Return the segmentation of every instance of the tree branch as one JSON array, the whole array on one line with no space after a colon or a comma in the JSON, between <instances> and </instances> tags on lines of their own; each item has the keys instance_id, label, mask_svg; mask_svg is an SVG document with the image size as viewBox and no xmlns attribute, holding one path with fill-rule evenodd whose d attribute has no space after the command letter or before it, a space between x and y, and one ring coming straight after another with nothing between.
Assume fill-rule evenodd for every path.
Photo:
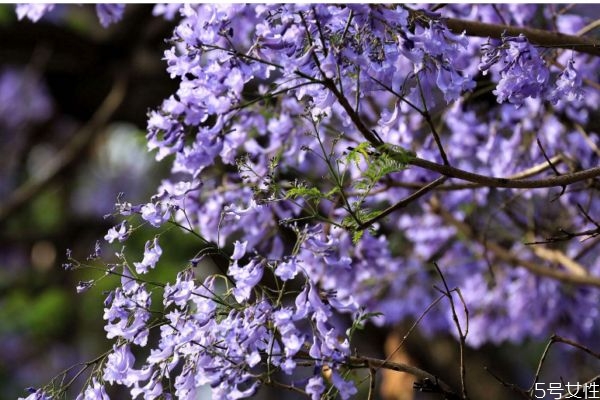
<instances>
[{"instance_id":1,"label":"tree branch","mask_svg":"<svg viewBox=\"0 0 600 400\"><path fill-rule=\"evenodd\" d=\"M478 184L482 186L492 187L513 188L527 189L528 188L541 188L560 187L600 176L600 167L596 167L568 174L535 180L529 180L491 177L466 171L447 165L438 164L418 157L412 157L407 163L447 176L460 179Z\"/></svg>"},{"instance_id":2,"label":"tree branch","mask_svg":"<svg viewBox=\"0 0 600 400\"><path fill-rule=\"evenodd\" d=\"M460 34L464 32L469 36L486 37L500 39L503 34L514 36L525 35L530 43L544 47L569 49L584 53L600 56L600 42L587 37L569 35L533 28L484 23L476 21L469 21L452 18L442 19L448 28L456 34Z\"/></svg>"}]
</instances>

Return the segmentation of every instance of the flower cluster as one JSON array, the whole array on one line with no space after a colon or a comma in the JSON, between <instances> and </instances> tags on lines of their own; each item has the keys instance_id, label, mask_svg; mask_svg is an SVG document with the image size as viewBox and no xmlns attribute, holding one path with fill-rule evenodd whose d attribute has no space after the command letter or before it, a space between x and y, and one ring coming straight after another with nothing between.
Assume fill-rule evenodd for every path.
<instances>
[{"instance_id":1,"label":"flower cluster","mask_svg":"<svg viewBox=\"0 0 600 400\"><path fill-rule=\"evenodd\" d=\"M485 75L493 65L497 65L500 78L496 88L493 92L497 97L499 103L507 101L517 106L521 106L527 98L542 98L556 103L561 99L571 102L582 99L582 79L575 68L573 59L570 60L567 66L556 81L554 90L550 84L550 70L536 47L529 43L525 36L522 34L517 37L503 36L501 45L495 46L488 43L485 48L479 68Z\"/></svg>"}]
</instances>

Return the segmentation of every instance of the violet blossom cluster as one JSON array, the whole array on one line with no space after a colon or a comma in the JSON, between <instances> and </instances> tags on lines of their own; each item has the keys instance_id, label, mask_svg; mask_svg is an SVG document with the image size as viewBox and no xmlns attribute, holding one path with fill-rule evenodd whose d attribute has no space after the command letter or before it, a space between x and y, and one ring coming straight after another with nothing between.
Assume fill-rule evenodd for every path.
<instances>
[{"instance_id":1,"label":"violet blossom cluster","mask_svg":"<svg viewBox=\"0 0 600 400\"><path fill-rule=\"evenodd\" d=\"M517 37L503 36L501 45L495 46L491 44L485 45L486 49L482 56L482 62L479 67L485 76L492 66L499 66L497 73L501 75L496 88L493 92L496 96L499 103L506 101L521 107L525 99L542 97L555 104L561 99L572 102L583 98L582 78L574 66L574 61L571 59L556 81L554 89L549 83L550 79L550 70L543 57L535 46L531 45L522 33Z\"/></svg>"},{"instance_id":2,"label":"violet blossom cluster","mask_svg":"<svg viewBox=\"0 0 600 400\"><path fill-rule=\"evenodd\" d=\"M441 15L402 6L350 5L183 5L165 59L169 75L180 82L177 91L149 114L147 141L157 160L172 160L172 176L161 184L151 202L135 206L120 201L117 211L127 219L109 230L105 241L125 242L133 231L134 215L159 230L175 224L198 237L202 249L178 275L161 289L143 281L146 273L161 266L160 236L147 242L140 262L123 261L109 272L121 275L121 285L106 297L104 316L108 338L116 340L101 372L79 398L107 398L103 383L127 386L133 398L194 398L203 385L210 385L214 399L248 398L280 372L282 384L318 400L331 387L345 400L358 391L346 367L354 328L369 321L381 325L421 316L439 295L432 283L431 263L437 262L449 282L460 289L470 313L469 345L518 341L560 331L583 340L599 330L596 315L583 314L600 300L599 291L563 285L500 260L491 265L484 242L473 239L487 235L527 261L540 261L539 255L522 244L524 235L531 235L526 217L541 226L547 221L566 221L568 229L588 223L573 204L587 204L590 215L598 215L599 207L585 190L569 190L552 203L553 189L526 191L466 187L433 193L417 207L395 212L356 236L356 224L413 192L408 183L426 183L439 175L424 169L387 164L376 182L367 181L377 149L351 152L366 141L356 119L383 142L400 146L426 159L441 161L440 151L426 120L438 112L445 152L453 166L488 176L514 176L556 155L562 166L590 167L598 164L597 141L549 113L551 105L585 125L583 79L597 79L597 69L590 68L583 57L571 55L562 71L548 67L542 51L520 35L489 44L449 30ZM427 332L456 331L449 308L438 305L423 318L419 327ZM570 241L561 250L593 275L599 274L598 251L592 247L579 257L582 243ZM453 5L447 15L492 18L488 6ZM468 101L485 78L493 82L494 102ZM207 276L202 268L214 257L225 261L228 270ZM519 18L508 5L499 8L518 23L531 19L536 7L525 7ZM150 290L162 290L162 304L151 304ZM333 371L329 380L320 373L325 365ZM138 348L146 348L148 357L134 356ZM155 342L149 340L151 330L159 336ZM299 372L307 362L313 368Z\"/></svg>"}]
</instances>

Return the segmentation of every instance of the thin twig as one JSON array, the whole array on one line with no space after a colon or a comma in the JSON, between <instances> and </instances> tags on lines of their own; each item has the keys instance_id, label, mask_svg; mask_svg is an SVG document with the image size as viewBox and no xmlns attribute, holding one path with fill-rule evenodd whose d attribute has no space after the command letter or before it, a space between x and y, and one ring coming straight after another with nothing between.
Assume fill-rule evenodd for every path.
<instances>
[{"instance_id":1,"label":"thin twig","mask_svg":"<svg viewBox=\"0 0 600 400\"><path fill-rule=\"evenodd\" d=\"M579 210L589 222L595 225L597 229L600 229L600 224L590 217L589 213L585 211L583 207L582 207L578 202L577 207Z\"/></svg>"},{"instance_id":2,"label":"thin twig","mask_svg":"<svg viewBox=\"0 0 600 400\"><path fill-rule=\"evenodd\" d=\"M430 310L434 307L446 296L441 295L432 302L429 305L421 314L415 322L410 326L408 330L403 336L400 342L392 352L388 355L384 361L388 361L392 359L393 355L400 350L406 340L410 335L416 328L423 318L427 315Z\"/></svg>"},{"instance_id":3,"label":"thin twig","mask_svg":"<svg viewBox=\"0 0 600 400\"><path fill-rule=\"evenodd\" d=\"M393 212L406 206L427 193L432 189L441 184L447 179L445 176L442 176L420 188L419 189L400 201L386 209L378 215L364 222L359 225L358 229L361 230L365 229L370 226L377 221L385 217Z\"/></svg>"},{"instance_id":4,"label":"thin twig","mask_svg":"<svg viewBox=\"0 0 600 400\"><path fill-rule=\"evenodd\" d=\"M376 386L376 370L374 367L370 367L369 370L369 390L367 399L370 400L374 400L375 398Z\"/></svg>"},{"instance_id":5,"label":"thin twig","mask_svg":"<svg viewBox=\"0 0 600 400\"><path fill-rule=\"evenodd\" d=\"M551 340L554 342L558 342L563 343L576 348L595 358L600 360L600 353L598 352L593 351L587 347L570 339L565 338L561 336L556 335L552 335Z\"/></svg>"},{"instance_id":6,"label":"thin twig","mask_svg":"<svg viewBox=\"0 0 600 400\"><path fill-rule=\"evenodd\" d=\"M424 110L422 114L426 122L429 126L433 137L441 157L444 165L450 165L447 155L442 144L440 136L437 131L433 122L431 115L427 106L425 97L421 83L418 73L414 76L416 76L416 80Z\"/></svg>"},{"instance_id":7,"label":"thin twig","mask_svg":"<svg viewBox=\"0 0 600 400\"><path fill-rule=\"evenodd\" d=\"M468 398L466 386L466 372L464 356L464 351L466 344L466 338L468 331L468 310L462 296L457 288L450 289L442 272L438 265L434 262L433 264L442 281L445 290L441 290L436 287L442 294L449 299L453 320L458 332L459 338L460 371L461 381L462 398L466 400ZM452 295L453 291L458 293L464 308L465 312L467 328L464 332L460 323Z\"/></svg>"},{"instance_id":8,"label":"thin twig","mask_svg":"<svg viewBox=\"0 0 600 400\"><path fill-rule=\"evenodd\" d=\"M600 19L596 19L575 33L576 36L582 36L586 34L599 27L600 27Z\"/></svg>"},{"instance_id":9,"label":"thin twig","mask_svg":"<svg viewBox=\"0 0 600 400\"><path fill-rule=\"evenodd\" d=\"M537 144L539 148L542 153L544 158L554 172L556 176L560 176L561 174L552 162L548 156L540 141L539 137L536 137ZM557 199L565 193L566 189L566 185L562 186L561 191L552 201L556 200Z\"/></svg>"},{"instance_id":10,"label":"thin twig","mask_svg":"<svg viewBox=\"0 0 600 400\"><path fill-rule=\"evenodd\" d=\"M539 380L542 367L549 353L549 351L554 342L553 337L548 341L546 345L538 363L534 377L534 379L528 391L530 393L532 393L536 385L536 384Z\"/></svg>"},{"instance_id":11,"label":"thin twig","mask_svg":"<svg viewBox=\"0 0 600 400\"><path fill-rule=\"evenodd\" d=\"M534 379L527 393L533 393L537 382L539 381L541 370L546 359L549 353L551 347L556 343L563 343L576 348L597 359L600 359L600 353L592 351L592 350L585 346L572 340L556 335L552 335L547 344L540 358L535 374ZM599 377L596 376L586 383L595 381ZM563 398L569 398L567 397L560 397Z\"/></svg>"},{"instance_id":12,"label":"thin twig","mask_svg":"<svg viewBox=\"0 0 600 400\"><path fill-rule=\"evenodd\" d=\"M515 384L507 382L491 371L488 367L484 367L484 370L489 373L492 377L502 384L505 387L509 388L513 391L517 393L522 397L527 400L531 400L531 397L528 392L522 389Z\"/></svg>"},{"instance_id":13,"label":"thin twig","mask_svg":"<svg viewBox=\"0 0 600 400\"><path fill-rule=\"evenodd\" d=\"M268 380L262 380L262 383L268 386L270 386L284 389L290 391L298 393L305 396L309 395L303 390L294 386L285 384L274 380Z\"/></svg>"},{"instance_id":14,"label":"thin twig","mask_svg":"<svg viewBox=\"0 0 600 400\"><path fill-rule=\"evenodd\" d=\"M587 145L593 150L596 155L600 156L600 150L596 144L590 137L590 136L586 131L583 126L577 123L574 123L574 126L577 131L582 135Z\"/></svg>"}]
</instances>

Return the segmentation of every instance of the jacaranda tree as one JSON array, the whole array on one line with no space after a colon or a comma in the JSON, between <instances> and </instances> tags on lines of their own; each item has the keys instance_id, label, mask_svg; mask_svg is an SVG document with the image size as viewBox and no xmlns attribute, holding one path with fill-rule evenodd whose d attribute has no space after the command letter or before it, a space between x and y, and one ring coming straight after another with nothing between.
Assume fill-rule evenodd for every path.
<instances>
[{"instance_id":1,"label":"jacaranda tree","mask_svg":"<svg viewBox=\"0 0 600 400\"><path fill-rule=\"evenodd\" d=\"M81 293L106 276L118 276L121 283L106 295L103 319L112 348L91 362L60 375L43 388L32 388L27 399L106 399L114 386L124 387L133 399L196 399L201 387L210 387L214 399L250 398L268 386L314 399L375 398L381 369L400 371L415 376L414 388L447 399L470 399L465 352L487 344L520 343L527 339L550 340L538 366L540 370L551 344L559 342L593 359L600 329L600 203L598 199L600 147L598 119L600 42L593 37L598 25L589 9L534 5L361 5L357 4L173 5L155 6L155 15L179 20L164 54L164 66L179 88L147 115L147 145L157 160L171 164L171 174L145 204L131 204L126 193L118 196L112 227L87 261L67 255L65 270L94 268L97 277L79 283ZM456 337L458 384L445 383L437 374L400 362L368 356L352 339L364 326L392 327L403 321L414 321L404 335L448 332ZM160 258L171 250L160 242L166 231L196 239L198 248L185 265L165 265ZM540 398L557 394L539 385L539 369L524 388L512 385L516 397ZM119 22L124 5L98 5L96 10L103 26ZM156 234L141 249L125 247L141 226L151 226ZM40 19L53 5L17 5L18 18ZM580 385L568 393L589 394L595 377L577 375L563 377ZM161 267L179 271L172 281L153 281L147 274ZM73 393L70 376L89 376L80 393ZM114 85L115 93L129 78L125 69Z\"/></svg>"}]
</instances>

